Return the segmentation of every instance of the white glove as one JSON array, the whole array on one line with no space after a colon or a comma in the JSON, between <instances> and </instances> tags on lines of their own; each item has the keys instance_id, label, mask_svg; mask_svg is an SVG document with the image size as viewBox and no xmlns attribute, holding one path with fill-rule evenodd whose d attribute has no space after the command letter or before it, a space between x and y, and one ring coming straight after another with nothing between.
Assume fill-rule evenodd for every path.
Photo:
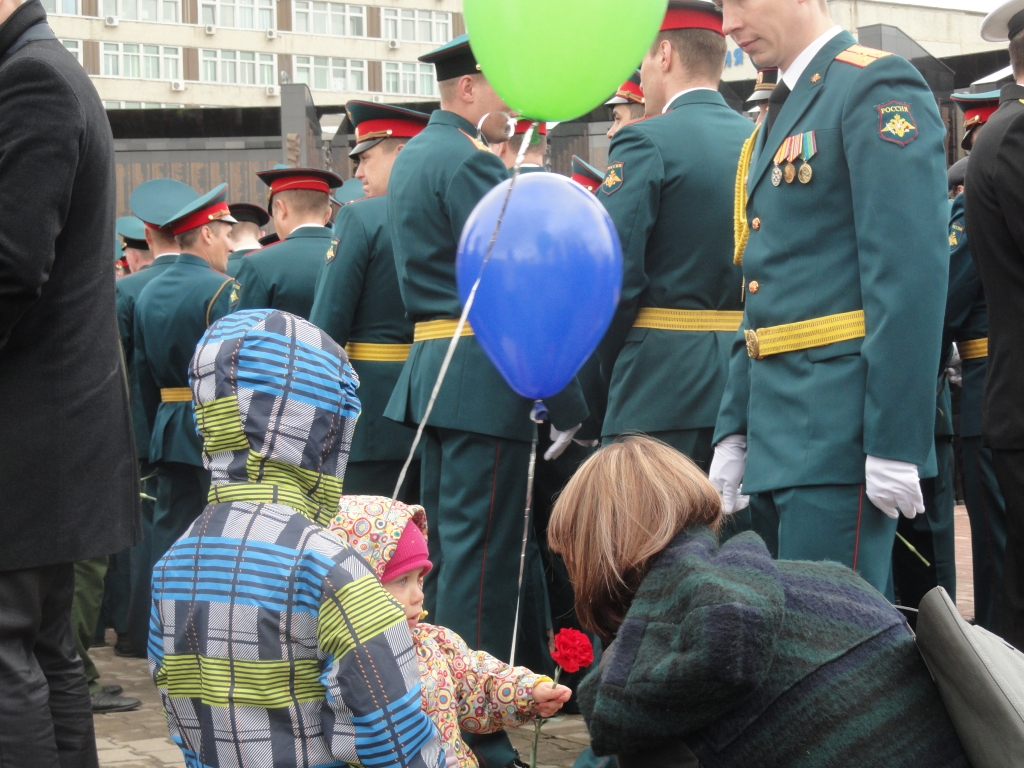
<instances>
[{"instance_id":1,"label":"white glove","mask_svg":"<svg viewBox=\"0 0 1024 768\"><path fill-rule=\"evenodd\" d=\"M749 505L749 496L742 495L742 481L745 469L746 453L746 437L738 434L725 437L716 446L709 473L709 480L722 497L723 514L729 515Z\"/></svg>"},{"instance_id":2,"label":"white glove","mask_svg":"<svg viewBox=\"0 0 1024 768\"><path fill-rule=\"evenodd\" d=\"M581 428L582 424L578 424L566 431L559 431L552 424L550 430L550 437L552 441L552 445L548 448L544 455L544 460L551 461L562 455L572 440L577 431Z\"/></svg>"},{"instance_id":3,"label":"white glove","mask_svg":"<svg viewBox=\"0 0 1024 768\"><path fill-rule=\"evenodd\" d=\"M870 501L890 518L897 519L900 512L909 519L924 513L925 509L916 465L910 463L880 458L868 455L865 464L865 490Z\"/></svg>"}]
</instances>

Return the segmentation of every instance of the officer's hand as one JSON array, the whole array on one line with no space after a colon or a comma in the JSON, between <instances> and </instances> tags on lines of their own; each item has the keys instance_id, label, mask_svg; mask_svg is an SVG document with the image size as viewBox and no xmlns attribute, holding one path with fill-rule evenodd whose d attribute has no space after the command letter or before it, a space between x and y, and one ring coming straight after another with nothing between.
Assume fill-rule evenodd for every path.
<instances>
[{"instance_id":1,"label":"officer's hand","mask_svg":"<svg viewBox=\"0 0 1024 768\"><path fill-rule=\"evenodd\" d=\"M918 473L916 465L910 463L879 458L867 455L865 467L865 491L871 502L893 520L901 513L910 520L925 511Z\"/></svg>"},{"instance_id":2,"label":"officer's hand","mask_svg":"<svg viewBox=\"0 0 1024 768\"><path fill-rule=\"evenodd\" d=\"M716 446L709 473L711 484L721 493L723 513L729 515L749 505L749 497L741 494L741 485L745 469L746 451L746 440L744 435L731 435L724 438Z\"/></svg>"},{"instance_id":3,"label":"officer's hand","mask_svg":"<svg viewBox=\"0 0 1024 768\"><path fill-rule=\"evenodd\" d=\"M577 431L581 428L582 424L579 424L564 432L557 430L552 424L550 430L550 437L553 443L544 454L545 461L552 461L562 455L572 440Z\"/></svg>"}]
</instances>

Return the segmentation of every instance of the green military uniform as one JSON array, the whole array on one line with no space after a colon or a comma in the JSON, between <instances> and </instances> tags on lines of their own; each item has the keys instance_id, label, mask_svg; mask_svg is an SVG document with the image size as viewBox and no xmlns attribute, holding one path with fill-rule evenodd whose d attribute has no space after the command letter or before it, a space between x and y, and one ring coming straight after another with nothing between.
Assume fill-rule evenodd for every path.
<instances>
[{"instance_id":1,"label":"green military uniform","mask_svg":"<svg viewBox=\"0 0 1024 768\"><path fill-rule=\"evenodd\" d=\"M122 570L123 556L115 556L115 568L130 573L127 625L128 649L120 643L119 652L126 651L131 655L145 657L151 607L150 589L151 565L158 558L149 552L153 535L154 503L156 496L156 469L149 459L151 434L149 421L144 408L135 363L135 310L139 297L146 286L175 262L178 253L166 253L155 257L152 263L139 272L121 279L115 284L117 320L128 373L133 425L141 482L140 487L145 496L141 503L143 535L127 565ZM129 199L129 205L140 221L148 222L150 226L158 226L199 197L191 187L179 181L161 178L148 181L135 188Z\"/></svg>"},{"instance_id":2,"label":"green military uniform","mask_svg":"<svg viewBox=\"0 0 1024 768\"><path fill-rule=\"evenodd\" d=\"M435 622L459 633L472 648L485 650L502 659L509 658L515 613L530 447L535 427L529 418L533 403L510 389L473 336L461 338L424 433L421 485L430 528L428 540L434 567L427 578L425 603ZM455 254L463 226L480 198L508 177L505 166L482 142L474 125L452 111L434 111L427 128L408 143L395 160L388 193L388 212L401 293L407 316L417 324L414 344L384 415L408 425L420 424L462 307L455 280ZM435 64L439 81L477 72L465 35L422 59ZM575 380L566 391L548 400L552 422L562 431L581 423L588 413ZM496 734L498 745L473 745L488 766L505 765L515 756L505 736Z\"/></svg>"},{"instance_id":3,"label":"green military uniform","mask_svg":"<svg viewBox=\"0 0 1024 768\"><path fill-rule=\"evenodd\" d=\"M237 277L239 271L241 267L241 261L243 257L259 249L253 248L244 248L232 252L229 256L227 266L225 272L228 276Z\"/></svg>"},{"instance_id":4,"label":"green military uniform","mask_svg":"<svg viewBox=\"0 0 1024 768\"><path fill-rule=\"evenodd\" d=\"M746 435L747 449L743 492L766 493L779 515L779 557L785 559L836 560L854 568L880 591L887 586L896 523L873 505L864 492L866 455L918 465L920 476L934 475L920 468L933 461L935 385L947 272L944 131L932 94L917 71L905 59L857 46L851 34L840 32L827 41L802 72L772 125L772 109L756 136L745 173L749 198L737 221L749 228L742 260L746 292L744 322L736 344L716 429L716 442L730 435ZM809 326L789 326L800 321L815 321Z\"/></svg>"},{"instance_id":5,"label":"green military uniform","mask_svg":"<svg viewBox=\"0 0 1024 768\"><path fill-rule=\"evenodd\" d=\"M346 352L359 377L359 394L362 410L357 423L345 475L345 494L392 496L416 432L383 416L413 341L413 323L406 318L399 287L389 225L387 195L371 197L362 197L339 208L334 225L334 238L319 273L310 321L326 331ZM356 157L387 139L408 139L420 131L429 118L424 114L392 106L353 101L345 106L355 129L357 144L349 156ZM419 465L414 462L399 498L410 503L419 503ZM363 186L345 184L350 195Z\"/></svg>"},{"instance_id":6,"label":"green military uniform","mask_svg":"<svg viewBox=\"0 0 1024 768\"><path fill-rule=\"evenodd\" d=\"M320 269L331 244L332 232L329 227L306 224L293 229L282 241L244 258L235 276L241 286L236 309L272 308L289 312L307 319L312 308L316 284ZM279 167L256 174L270 187L270 200L272 204L274 194L287 190L308 190L325 193L325 205L332 190L342 185L342 179L332 172L318 169Z\"/></svg>"},{"instance_id":7,"label":"green military uniform","mask_svg":"<svg viewBox=\"0 0 1024 768\"><path fill-rule=\"evenodd\" d=\"M962 192L953 202L949 227L950 265L943 343L944 351L956 340L962 361L962 387L959 429L963 450L963 476L965 501L971 526L976 623L998 634L1002 629L1003 563L1007 537L1006 507L994 470L991 449L982 441L982 402L988 363L987 347L988 315L985 296L979 273L970 252L964 220L964 196Z\"/></svg>"},{"instance_id":8,"label":"green military uniform","mask_svg":"<svg viewBox=\"0 0 1024 768\"><path fill-rule=\"evenodd\" d=\"M210 472L204 468L188 382L188 368L197 343L212 323L229 313L231 293L238 287L233 279L215 270L207 261L193 254L182 253L147 284L136 301L134 317L134 361L140 397L150 431L149 460L157 468L156 500L144 559L137 557L136 585L150 585L153 565L204 509L210 482ZM162 226L174 226L199 212L216 209L226 193L226 185L222 185L188 204L168 221L156 222ZM133 610L133 627L142 620Z\"/></svg>"}]
</instances>

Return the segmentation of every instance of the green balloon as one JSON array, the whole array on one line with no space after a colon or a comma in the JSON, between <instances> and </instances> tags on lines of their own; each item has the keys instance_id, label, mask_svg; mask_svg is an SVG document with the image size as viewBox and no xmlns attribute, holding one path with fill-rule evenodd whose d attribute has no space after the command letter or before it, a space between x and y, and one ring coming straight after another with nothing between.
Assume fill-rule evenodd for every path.
<instances>
[{"instance_id":1,"label":"green balloon","mask_svg":"<svg viewBox=\"0 0 1024 768\"><path fill-rule=\"evenodd\" d=\"M464 0L464 16L473 52L482 70L499 95L517 112L538 120L561 121L574 119L590 111L608 99L636 68L658 33L666 11L668 0L534 0Z\"/></svg>"}]
</instances>

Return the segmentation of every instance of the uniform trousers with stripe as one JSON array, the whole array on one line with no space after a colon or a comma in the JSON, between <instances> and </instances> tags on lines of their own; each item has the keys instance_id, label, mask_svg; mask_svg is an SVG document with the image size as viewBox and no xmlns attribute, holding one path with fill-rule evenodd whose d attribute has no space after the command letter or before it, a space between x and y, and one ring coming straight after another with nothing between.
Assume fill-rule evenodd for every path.
<instances>
[{"instance_id":1,"label":"uniform trousers with stripe","mask_svg":"<svg viewBox=\"0 0 1024 768\"><path fill-rule=\"evenodd\" d=\"M421 480L422 497L429 523L428 547L433 567L425 580L425 605L430 622L454 630L473 649L485 651L504 661L509 661L517 599L531 443L451 429L428 427L424 433ZM483 768L500 768L516 757L504 731L484 736L464 734ZM536 648L525 650L529 644L544 644L544 638L522 632L522 622L516 652L517 660L538 653ZM539 562L539 553L530 520L527 562ZM523 604L520 616L536 614L535 606Z\"/></svg>"},{"instance_id":2,"label":"uniform trousers with stripe","mask_svg":"<svg viewBox=\"0 0 1024 768\"><path fill-rule=\"evenodd\" d=\"M822 485L785 488L759 493L756 503L765 517L777 516L779 520L778 539L778 557L783 560L836 561L851 567L880 592L892 600L892 587L889 579L893 544L898 521L890 518L870 502L862 485Z\"/></svg>"}]
</instances>

